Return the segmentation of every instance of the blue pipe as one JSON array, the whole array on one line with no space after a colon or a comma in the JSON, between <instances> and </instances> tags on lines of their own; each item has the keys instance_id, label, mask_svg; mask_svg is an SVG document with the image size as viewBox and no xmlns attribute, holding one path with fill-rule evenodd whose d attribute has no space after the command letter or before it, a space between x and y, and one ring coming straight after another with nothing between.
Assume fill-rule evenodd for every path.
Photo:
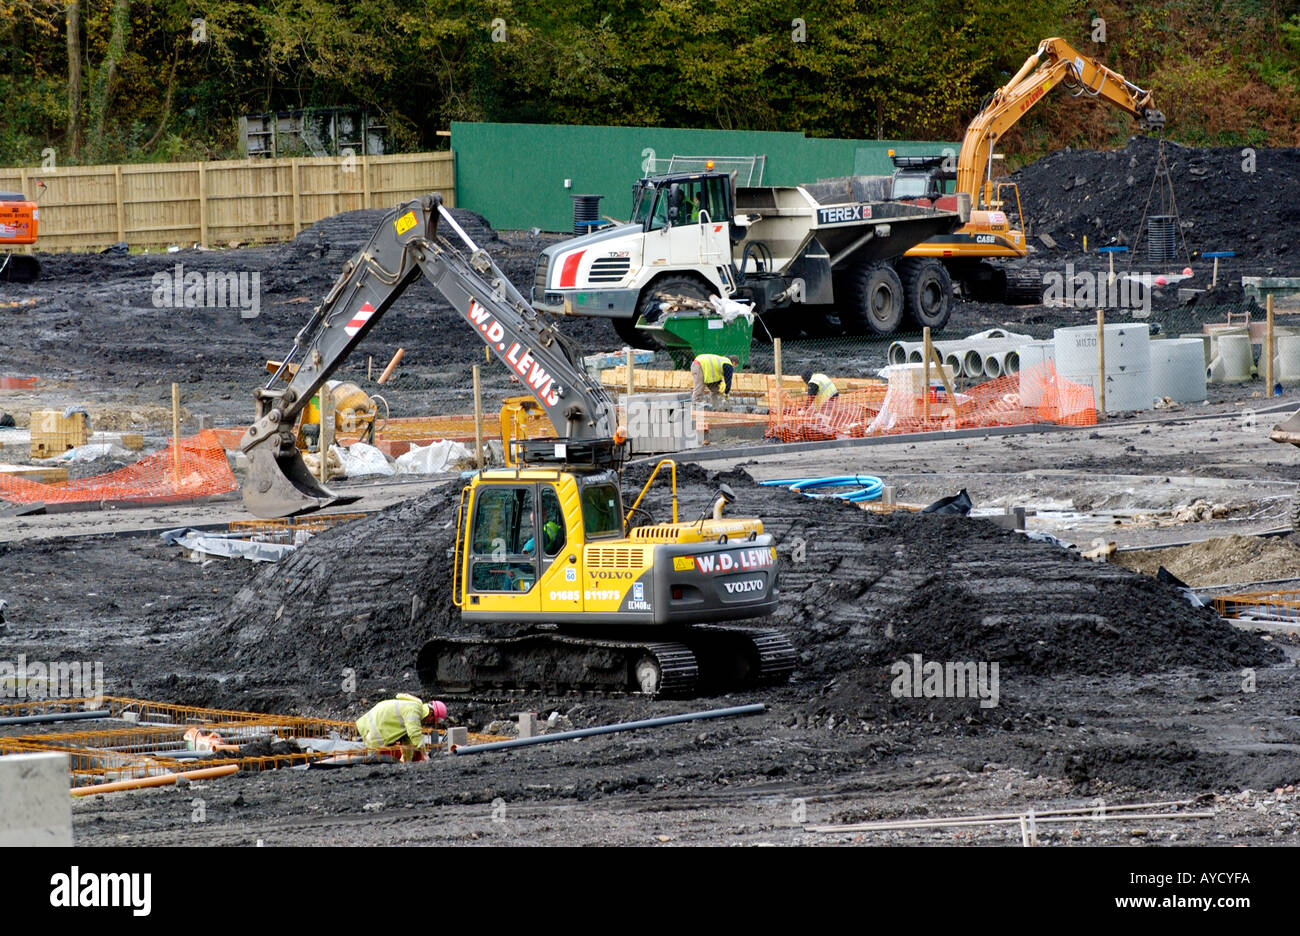
<instances>
[{"instance_id":1,"label":"blue pipe","mask_svg":"<svg viewBox=\"0 0 1300 936\"><path fill-rule=\"evenodd\" d=\"M809 497L832 497L850 502L857 503L878 499L883 491L883 480L874 476L847 476L792 478L764 481L759 483L766 486L783 486ZM846 492L810 493L815 489L829 487L843 487L852 485L859 485L858 489Z\"/></svg>"}]
</instances>

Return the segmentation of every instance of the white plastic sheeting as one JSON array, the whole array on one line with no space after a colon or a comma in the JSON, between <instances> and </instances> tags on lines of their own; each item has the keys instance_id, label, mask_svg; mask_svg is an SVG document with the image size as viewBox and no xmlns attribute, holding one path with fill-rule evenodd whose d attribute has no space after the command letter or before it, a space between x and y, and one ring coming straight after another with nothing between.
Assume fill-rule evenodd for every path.
<instances>
[{"instance_id":1,"label":"white plastic sheeting","mask_svg":"<svg viewBox=\"0 0 1300 936\"><path fill-rule=\"evenodd\" d=\"M333 450L338 456L343 470L348 478L354 478L368 476L391 476L398 473L381 450L364 442L357 442L347 447L333 446Z\"/></svg>"},{"instance_id":2,"label":"white plastic sheeting","mask_svg":"<svg viewBox=\"0 0 1300 936\"><path fill-rule=\"evenodd\" d=\"M459 463L468 461L472 456L471 450L461 443L448 440L442 440L423 447L414 446L407 452L397 458L395 462L396 473L421 475L442 473L452 469Z\"/></svg>"}]
</instances>

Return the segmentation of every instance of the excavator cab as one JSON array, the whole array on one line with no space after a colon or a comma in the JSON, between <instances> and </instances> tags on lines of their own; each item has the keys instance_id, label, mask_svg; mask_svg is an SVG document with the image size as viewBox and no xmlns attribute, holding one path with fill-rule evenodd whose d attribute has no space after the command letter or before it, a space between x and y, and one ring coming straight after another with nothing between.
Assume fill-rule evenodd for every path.
<instances>
[{"instance_id":1,"label":"excavator cab","mask_svg":"<svg viewBox=\"0 0 1300 936\"><path fill-rule=\"evenodd\" d=\"M735 494L723 485L711 509L694 521L678 521L675 483L672 521L627 529L627 517L637 511L658 470L625 514L618 473L612 468L559 466L485 470L475 473L461 494L451 597L465 622L526 625L518 636L503 638L434 637L421 648L416 663L422 684L444 693L560 685L585 690L679 694L705 687L737 687L784 681L794 666L794 650L787 637L775 631L726 623L767 616L777 605L778 561L774 543L758 519L721 516Z\"/></svg>"},{"instance_id":2,"label":"excavator cab","mask_svg":"<svg viewBox=\"0 0 1300 936\"><path fill-rule=\"evenodd\" d=\"M454 601L466 614L485 613L495 620L517 613L580 614L593 595L589 589L585 596L579 586L584 583L584 545L623 536L622 505L616 475L612 470L581 473L545 468L518 468L480 471L463 492L458 528Z\"/></svg>"}]
</instances>

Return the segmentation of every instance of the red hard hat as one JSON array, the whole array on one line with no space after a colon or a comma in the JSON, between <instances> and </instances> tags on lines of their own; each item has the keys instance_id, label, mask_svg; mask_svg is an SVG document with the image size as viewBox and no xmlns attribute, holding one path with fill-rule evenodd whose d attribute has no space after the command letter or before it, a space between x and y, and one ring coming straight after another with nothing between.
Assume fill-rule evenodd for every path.
<instances>
[{"instance_id":1,"label":"red hard hat","mask_svg":"<svg viewBox=\"0 0 1300 936\"><path fill-rule=\"evenodd\" d=\"M429 710L429 715L433 718L435 722L443 720L447 717L447 708L443 702L436 700L431 700L428 702Z\"/></svg>"}]
</instances>

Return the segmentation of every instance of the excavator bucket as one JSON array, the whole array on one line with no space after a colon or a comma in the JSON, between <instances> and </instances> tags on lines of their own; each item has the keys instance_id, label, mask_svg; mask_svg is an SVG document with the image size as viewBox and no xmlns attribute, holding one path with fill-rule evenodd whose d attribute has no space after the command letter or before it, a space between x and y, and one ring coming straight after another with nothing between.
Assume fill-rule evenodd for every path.
<instances>
[{"instance_id":1,"label":"excavator bucket","mask_svg":"<svg viewBox=\"0 0 1300 936\"><path fill-rule=\"evenodd\" d=\"M314 511L335 504L353 502L357 497L340 497L321 484L308 470L298 450L292 447L286 454L278 454L271 444L261 444L247 450L249 460L248 477L242 487L242 496L245 505L250 512L261 518L276 518L293 516Z\"/></svg>"},{"instance_id":2,"label":"excavator bucket","mask_svg":"<svg viewBox=\"0 0 1300 936\"><path fill-rule=\"evenodd\" d=\"M1300 446L1300 409L1287 419L1275 426L1270 435L1270 440L1281 443L1289 443Z\"/></svg>"}]
</instances>

